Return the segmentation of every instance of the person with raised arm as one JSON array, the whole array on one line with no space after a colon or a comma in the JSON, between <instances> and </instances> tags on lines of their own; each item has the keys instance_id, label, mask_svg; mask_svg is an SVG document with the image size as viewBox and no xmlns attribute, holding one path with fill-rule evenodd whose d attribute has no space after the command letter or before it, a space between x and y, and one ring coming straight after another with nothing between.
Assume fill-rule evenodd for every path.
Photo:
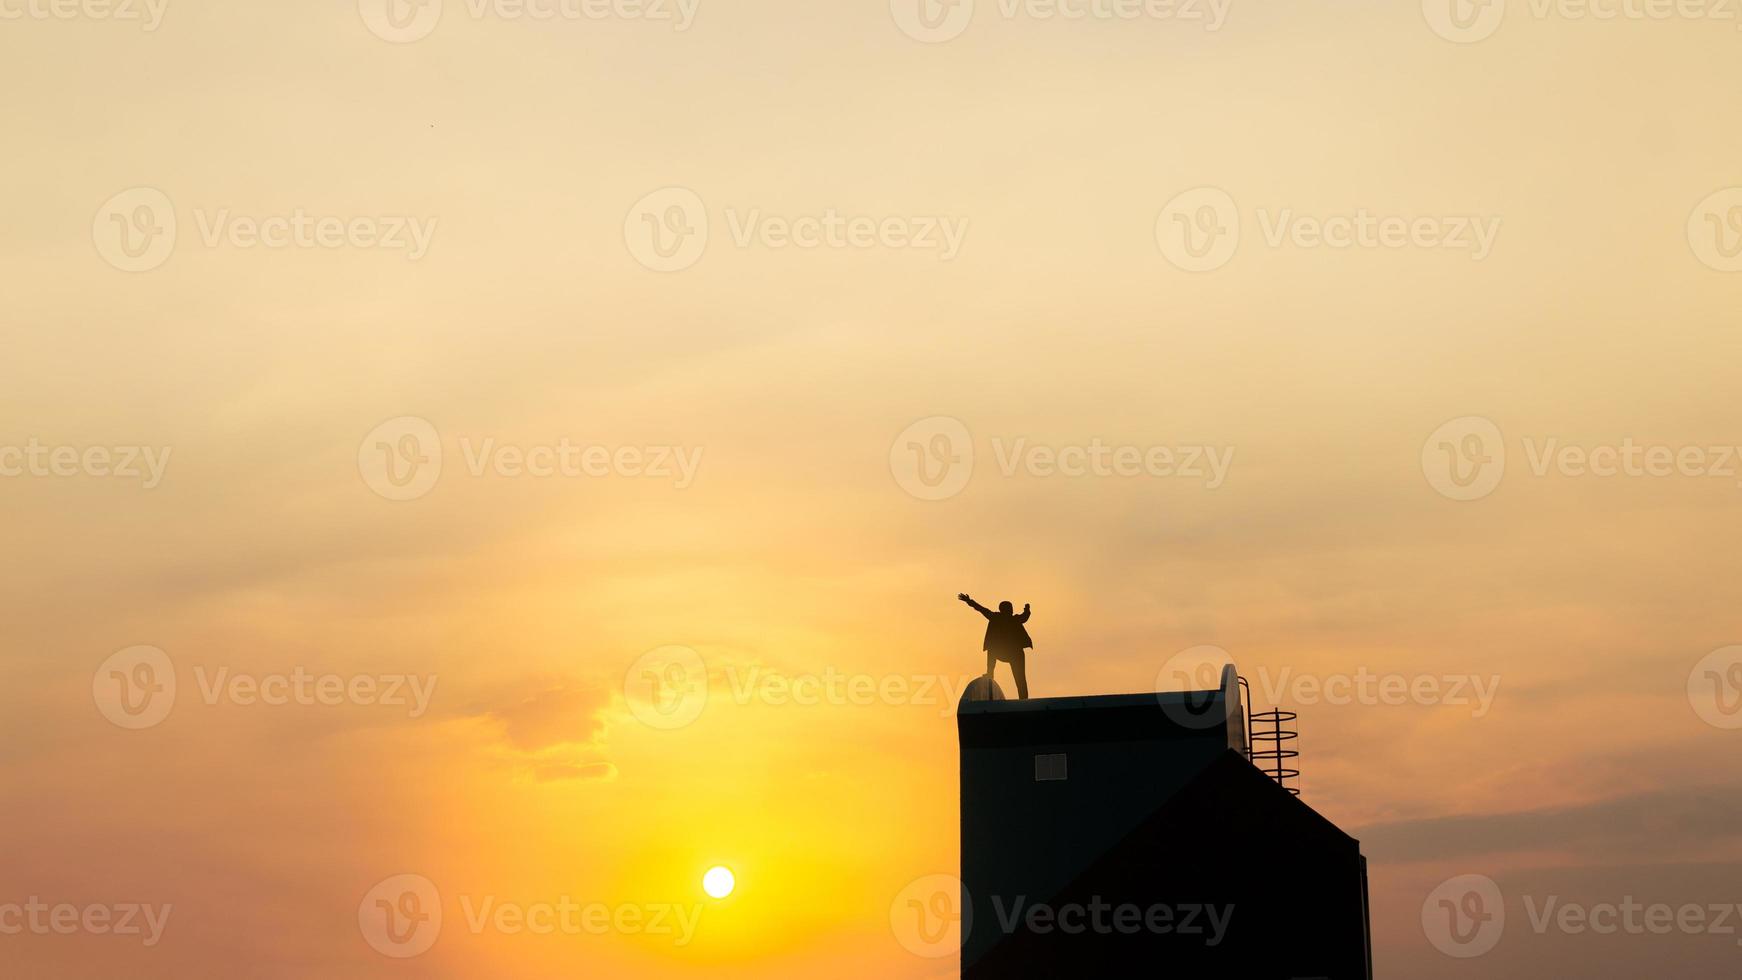
<instances>
[{"instance_id":1,"label":"person with raised arm","mask_svg":"<svg viewBox=\"0 0 1742 980\"><path fill-rule=\"evenodd\" d=\"M1026 700L1028 696L1025 665L1026 650L1033 647L1033 643L1024 625L1030 617L1030 606L1026 602L1021 613L1015 614L1011 601L1002 601L996 613L977 603L967 593L959 593L958 598L989 620L982 645L987 657L986 677L991 684L997 660L1010 663L1017 687L1019 699Z\"/></svg>"}]
</instances>

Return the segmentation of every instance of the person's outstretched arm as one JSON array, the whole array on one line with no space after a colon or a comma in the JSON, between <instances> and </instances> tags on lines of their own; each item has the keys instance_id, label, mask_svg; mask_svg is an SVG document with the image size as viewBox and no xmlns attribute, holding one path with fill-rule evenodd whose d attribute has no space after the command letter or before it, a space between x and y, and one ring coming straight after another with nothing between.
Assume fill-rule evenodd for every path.
<instances>
[{"instance_id":1,"label":"person's outstretched arm","mask_svg":"<svg viewBox=\"0 0 1742 980\"><path fill-rule=\"evenodd\" d=\"M1016 621L1019 623L1026 623L1030 616L1030 605L1025 603L1021 614L1016 617Z\"/></svg>"},{"instance_id":2,"label":"person's outstretched arm","mask_svg":"<svg viewBox=\"0 0 1742 980\"><path fill-rule=\"evenodd\" d=\"M964 602L990 620L992 615L991 611L982 606L970 598L968 594L964 593L960 593L957 598Z\"/></svg>"}]
</instances>

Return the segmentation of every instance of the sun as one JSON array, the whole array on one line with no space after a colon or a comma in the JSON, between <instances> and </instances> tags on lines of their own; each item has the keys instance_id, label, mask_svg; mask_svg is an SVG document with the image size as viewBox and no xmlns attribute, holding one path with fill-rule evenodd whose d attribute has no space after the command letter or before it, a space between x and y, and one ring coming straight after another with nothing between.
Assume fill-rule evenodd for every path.
<instances>
[{"instance_id":1,"label":"sun","mask_svg":"<svg viewBox=\"0 0 1742 980\"><path fill-rule=\"evenodd\" d=\"M716 866L706 872L703 879L703 889L711 897L717 899L723 899L731 895L735 889L735 877L732 871L723 866Z\"/></svg>"}]
</instances>

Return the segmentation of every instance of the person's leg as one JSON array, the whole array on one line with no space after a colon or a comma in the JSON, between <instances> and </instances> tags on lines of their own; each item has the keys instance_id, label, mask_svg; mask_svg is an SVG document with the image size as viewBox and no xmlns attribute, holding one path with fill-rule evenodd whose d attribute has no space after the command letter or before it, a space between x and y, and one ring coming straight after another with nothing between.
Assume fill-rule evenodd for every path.
<instances>
[{"instance_id":1,"label":"person's leg","mask_svg":"<svg viewBox=\"0 0 1742 980\"><path fill-rule=\"evenodd\" d=\"M989 649L986 653L986 676L989 682L993 680L995 668L995 657Z\"/></svg>"},{"instance_id":2,"label":"person's leg","mask_svg":"<svg viewBox=\"0 0 1742 980\"><path fill-rule=\"evenodd\" d=\"M1019 699L1028 700L1028 693L1025 668L1025 653L1020 651L1012 656L1010 661L1018 692Z\"/></svg>"}]
</instances>

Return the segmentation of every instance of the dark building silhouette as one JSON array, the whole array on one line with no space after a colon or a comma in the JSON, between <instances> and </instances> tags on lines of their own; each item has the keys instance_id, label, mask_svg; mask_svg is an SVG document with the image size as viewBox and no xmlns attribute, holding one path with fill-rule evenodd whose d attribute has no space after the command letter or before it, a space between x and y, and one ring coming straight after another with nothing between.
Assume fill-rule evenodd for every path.
<instances>
[{"instance_id":1,"label":"dark building silhouette","mask_svg":"<svg viewBox=\"0 0 1742 980\"><path fill-rule=\"evenodd\" d=\"M999 701L985 686L969 692L957 710L961 760L961 836L964 926L962 976L973 978L1157 975L1252 980L1371 980L1366 871L1359 844L1250 762L1246 715L1231 665L1218 691Z\"/></svg>"}]
</instances>

